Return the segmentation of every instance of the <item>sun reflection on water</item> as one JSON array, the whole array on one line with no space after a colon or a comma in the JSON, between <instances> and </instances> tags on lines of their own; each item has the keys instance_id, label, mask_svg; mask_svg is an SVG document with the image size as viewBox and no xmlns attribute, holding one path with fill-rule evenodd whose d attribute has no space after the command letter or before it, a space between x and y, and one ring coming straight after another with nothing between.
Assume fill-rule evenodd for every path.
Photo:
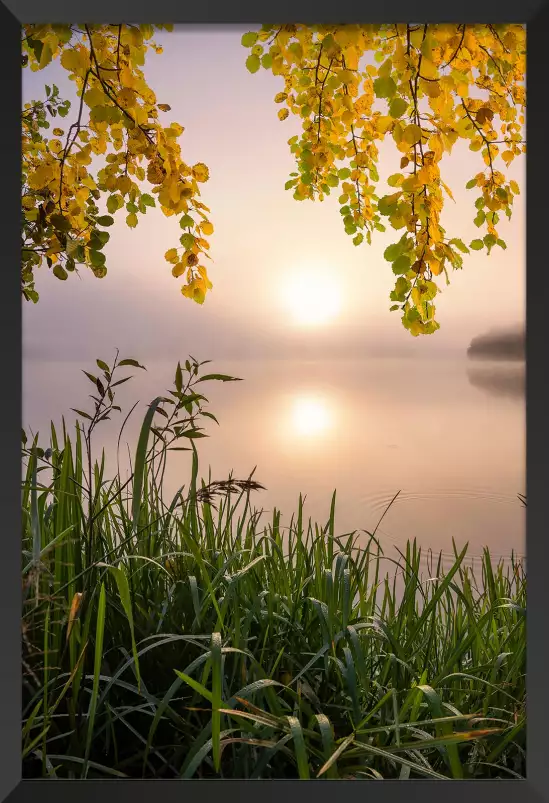
<instances>
[{"instance_id":1,"label":"sun reflection on water","mask_svg":"<svg viewBox=\"0 0 549 803\"><path fill-rule=\"evenodd\" d=\"M333 414L327 399L319 396L304 395L296 398L293 403L291 415L292 427L295 434L300 436L313 437L323 434L333 426Z\"/></svg>"}]
</instances>

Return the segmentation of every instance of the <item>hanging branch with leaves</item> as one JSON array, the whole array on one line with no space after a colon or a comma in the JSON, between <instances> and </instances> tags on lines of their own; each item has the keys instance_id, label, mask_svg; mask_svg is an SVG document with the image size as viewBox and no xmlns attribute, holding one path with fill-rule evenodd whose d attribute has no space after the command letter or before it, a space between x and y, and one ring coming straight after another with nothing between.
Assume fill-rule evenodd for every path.
<instances>
[{"instance_id":1,"label":"hanging branch with leaves","mask_svg":"<svg viewBox=\"0 0 549 803\"><path fill-rule=\"evenodd\" d=\"M373 231L402 230L402 236L384 251L397 279L390 295L393 310L401 312L403 326L415 336L438 330L433 300L440 290L438 279L443 273L449 284L448 268L461 269L465 253L506 246L496 229L502 213L511 218L513 199L521 190L496 167L498 158L507 166L527 149L524 140L526 33L521 25L409 24L387 25L308 26L298 25L267 25L242 37L242 45L251 51L245 63L252 74L263 68L284 79L285 87L273 99L284 106L277 114L281 121L293 114L302 120L303 133L288 140L297 165L286 184L296 200L320 200L337 190L344 229L358 247L365 239L370 245ZM453 201L452 192L441 177L441 161L459 140L467 142L471 151L480 153L484 166L465 186L479 190L474 221L484 235L467 244L440 224L446 196ZM386 181L395 192L379 195L378 144L391 137L399 155L399 168Z\"/></svg>"}]
</instances>

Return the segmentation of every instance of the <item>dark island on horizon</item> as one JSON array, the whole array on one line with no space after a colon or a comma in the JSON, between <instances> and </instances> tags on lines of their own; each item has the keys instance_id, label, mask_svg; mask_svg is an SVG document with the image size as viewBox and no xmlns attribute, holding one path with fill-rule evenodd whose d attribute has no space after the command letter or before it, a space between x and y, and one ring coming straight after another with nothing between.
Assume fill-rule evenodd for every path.
<instances>
[{"instance_id":1,"label":"dark island on horizon","mask_svg":"<svg viewBox=\"0 0 549 803\"><path fill-rule=\"evenodd\" d=\"M482 360L525 361L526 356L525 351L525 330L522 328L509 331L492 332L473 338L467 351L469 359Z\"/></svg>"}]
</instances>

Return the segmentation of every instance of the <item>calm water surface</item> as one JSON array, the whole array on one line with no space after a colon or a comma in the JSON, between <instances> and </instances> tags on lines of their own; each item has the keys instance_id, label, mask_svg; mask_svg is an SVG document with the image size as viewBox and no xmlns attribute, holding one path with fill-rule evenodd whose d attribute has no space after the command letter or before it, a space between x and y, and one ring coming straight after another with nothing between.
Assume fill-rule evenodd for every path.
<instances>
[{"instance_id":1,"label":"calm water surface","mask_svg":"<svg viewBox=\"0 0 549 803\"><path fill-rule=\"evenodd\" d=\"M255 476L268 490L255 494L255 506L269 510L276 504L287 524L301 492L306 495L306 513L323 525L328 515L332 490L337 489L336 527L341 534L353 530L373 530L395 493L401 492L377 531L384 546L401 546L408 537L417 538L422 547L451 554L453 537L459 546L469 542L471 555L478 555L485 545L498 557L525 553L525 514L516 494L525 492L525 426L524 367L472 363L464 359L371 359L360 362L215 362L207 368L245 379L241 383L202 385L221 426L207 426L210 438L199 441L203 475L211 468L213 479L225 479L231 470L237 478L246 478L257 465ZM70 407L83 407L89 389L80 369L94 370L92 366L66 362L46 363L27 361L24 366L23 425L45 434L50 419L71 418ZM135 400L142 400L123 435L133 454L146 403L172 386L175 365L159 362L121 387L118 402L127 412ZM165 482L166 497L189 480L187 453L172 453ZM98 446L105 445L110 464L115 466L119 419L105 424L102 436L98 429Z\"/></svg>"}]
</instances>

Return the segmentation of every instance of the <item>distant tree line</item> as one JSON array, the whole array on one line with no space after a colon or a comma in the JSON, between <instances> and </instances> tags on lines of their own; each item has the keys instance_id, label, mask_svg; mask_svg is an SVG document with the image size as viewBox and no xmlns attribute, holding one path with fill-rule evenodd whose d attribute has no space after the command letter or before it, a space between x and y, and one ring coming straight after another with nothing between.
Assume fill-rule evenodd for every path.
<instances>
[{"instance_id":1,"label":"distant tree line","mask_svg":"<svg viewBox=\"0 0 549 803\"><path fill-rule=\"evenodd\" d=\"M525 330L519 331L500 333L492 333L476 337L472 340L467 352L469 357L473 359L491 359L514 360L525 360Z\"/></svg>"}]
</instances>

